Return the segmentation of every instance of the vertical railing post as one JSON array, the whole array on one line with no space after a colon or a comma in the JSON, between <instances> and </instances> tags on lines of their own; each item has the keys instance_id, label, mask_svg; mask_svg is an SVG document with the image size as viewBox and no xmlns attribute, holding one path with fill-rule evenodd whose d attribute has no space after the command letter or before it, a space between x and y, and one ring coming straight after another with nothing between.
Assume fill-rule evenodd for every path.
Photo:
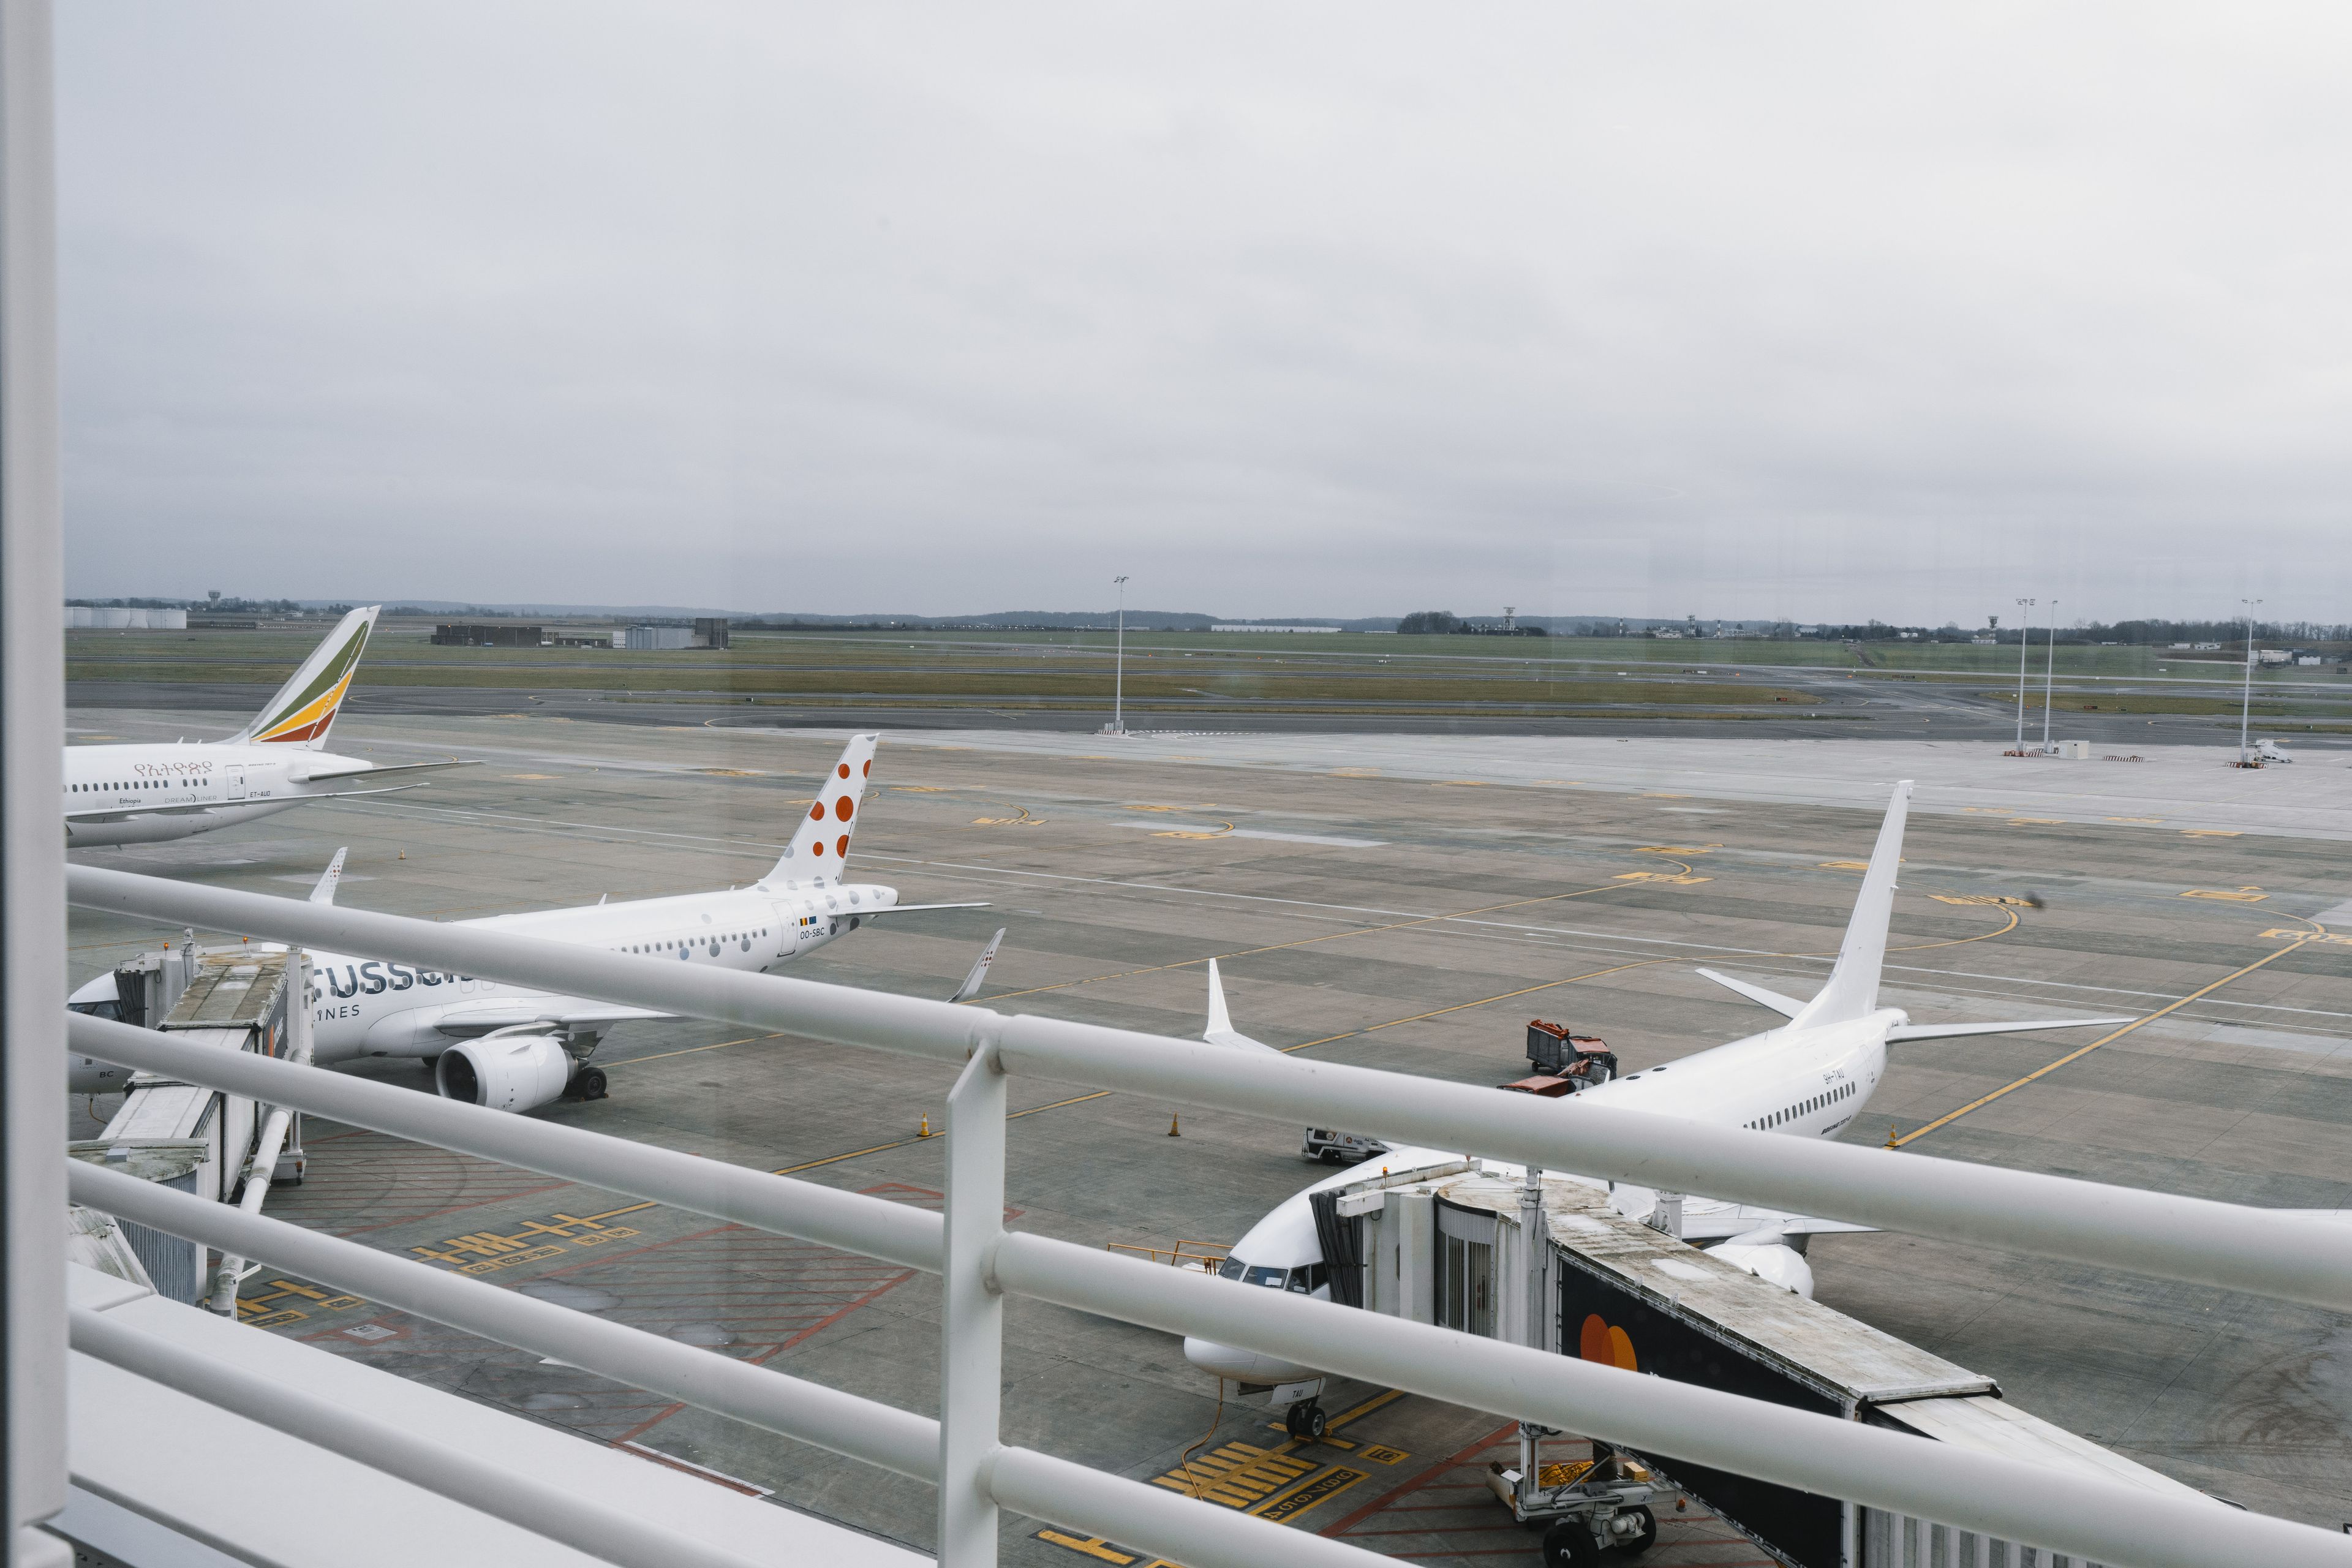
<instances>
[{"instance_id":1,"label":"vertical railing post","mask_svg":"<svg viewBox=\"0 0 2352 1568\"><path fill-rule=\"evenodd\" d=\"M66 986L63 843L59 819L64 733L63 596L57 345L51 11L47 0L0 0L0 1550L11 1568L69 1563L72 1548L40 1526L67 1502L65 1263L58 1220L64 1209L64 1055L58 1006Z\"/></svg>"},{"instance_id":2,"label":"vertical railing post","mask_svg":"<svg viewBox=\"0 0 2352 1568\"><path fill-rule=\"evenodd\" d=\"M998 1515L988 1475L1000 1442L1003 1299L992 1279L994 1251L1003 1233L1007 1099L1005 1077L992 1039L973 1052L949 1099L944 1249L938 1553L942 1568L992 1568L997 1560Z\"/></svg>"}]
</instances>

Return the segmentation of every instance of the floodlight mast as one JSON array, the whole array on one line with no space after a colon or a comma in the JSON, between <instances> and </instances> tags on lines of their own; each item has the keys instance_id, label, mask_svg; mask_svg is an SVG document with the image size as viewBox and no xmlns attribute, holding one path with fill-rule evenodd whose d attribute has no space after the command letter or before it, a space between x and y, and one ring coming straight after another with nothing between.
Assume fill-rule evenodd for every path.
<instances>
[{"instance_id":1,"label":"floodlight mast","mask_svg":"<svg viewBox=\"0 0 2352 1568\"><path fill-rule=\"evenodd\" d=\"M2051 752L2051 715L2054 673L2055 610L2058 601L2053 598L2046 638L2045 694L2042 749L2045 755Z\"/></svg>"},{"instance_id":2,"label":"floodlight mast","mask_svg":"<svg viewBox=\"0 0 2352 1568\"><path fill-rule=\"evenodd\" d=\"M2255 659L2254 638L2254 609L2263 602L2261 598L2242 598L2246 626L2245 654L2242 687L2242 711L2240 766L2249 765L2252 760L2249 742L2251 690L2251 679Z\"/></svg>"},{"instance_id":3,"label":"floodlight mast","mask_svg":"<svg viewBox=\"0 0 2352 1568\"><path fill-rule=\"evenodd\" d=\"M1111 730L1113 733L1124 734L1123 713L1123 674L1124 584L1129 578L1126 575L1118 575L1113 580L1119 593L1116 637L1114 719Z\"/></svg>"},{"instance_id":4,"label":"floodlight mast","mask_svg":"<svg viewBox=\"0 0 2352 1568\"><path fill-rule=\"evenodd\" d=\"M2030 644L2031 610L2038 603L2034 597L2020 597L2014 602L2026 613L2020 617L2021 657L2016 710L2016 736L2014 754L2023 756L2023 719L2025 694L2026 663Z\"/></svg>"}]
</instances>

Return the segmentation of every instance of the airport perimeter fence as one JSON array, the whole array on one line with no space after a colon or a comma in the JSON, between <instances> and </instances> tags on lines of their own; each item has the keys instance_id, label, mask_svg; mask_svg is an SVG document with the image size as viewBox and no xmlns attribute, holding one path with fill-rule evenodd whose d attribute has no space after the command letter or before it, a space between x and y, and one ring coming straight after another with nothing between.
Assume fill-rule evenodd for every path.
<instances>
[{"instance_id":1,"label":"airport perimeter fence","mask_svg":"<svg viewBox=\"0 0 2352 1568\"><path fill-rule=\"evenodd\" d=\"M68 1173L76 1201L936 1486L940 1561L955 1568L995 1563L1001 1510L1111 1539L1194 1568L1381 1563L1389 1558L999 1441L1003 1300L1009 1294L1234 1345L1467 1406L2122 1568L2352 1564L2352 1540L2213 1502L2082 1479L1863 1425L1302 1297L1252 1289L1003 1226L1008 1078L1019 1073L1235 1112L1351 1128L1518 1163L1759 1205L2352 1311L2352 1231L2253 1209L2061 1178L1697 1124L1576 1101L1540 1101L1399 1075L780 977L679 965L521 936L71 867L71 901L124 915L388 958L529 987L961 1064L949 1100L944 1214L251 1055L224 1052L84 1015L68 1017L73 1050L387 1133L943 1276L941 1419L932 1419L86 1164ZM76 1317L75 1347L630 1568L736 1561L698 1543L552 1501L505 1477L493 1488L401 1434L121 1329Z\"/></svg>"}]
</instances>

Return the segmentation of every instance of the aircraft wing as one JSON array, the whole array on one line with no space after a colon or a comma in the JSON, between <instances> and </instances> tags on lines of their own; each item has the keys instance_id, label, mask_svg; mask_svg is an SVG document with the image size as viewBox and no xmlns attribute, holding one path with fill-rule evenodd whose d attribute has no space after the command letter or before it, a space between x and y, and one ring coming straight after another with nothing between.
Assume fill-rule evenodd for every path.
<instances>
[{"instance_id":1,"label":"aircraft wing","mask_svg":"<svg viewBox=\"0 0 2352 1568\"><path fill-rule=\"evenodd\" d=\"M1699 974L1786 1016L1793 1017L1803 1008L1803 1003L1758 985L1738 980L1716 971L1702 967L1696 971Z\"/></svg>"},{"instance_id":2,"label":"aircraft wing","mask_svg":"<svg viewBox=\"0 0 2352 1568\"><path fill-rule=\"evenodd\" d=\"M457 1038L472 1038L501 1029L534 1024L545 1024L575 1029L628 1021L661 1020L674 1016L655 1011L570 998L516 998L447 1009L432 1026L437 1032Z\"/></svg>"},{"instance_id":3,"label":"aircraft wing","mask_svg":"<svg viewBox=\"0 0 2352 1568\"><path fill-rule=\"evenodd\" d=\"M2116 1026L2137 1022L2135 1016L1980 1024L1934 1024L1897 1026L1887 1032L1888 1044L1930 1039L1969 1037L2077 1027Z\"/></svg>"},{"instance_id":4,"label":"aircraft wing","mask_svg":"<svg viewBox=\"0 0 2352 1568\"><path fill-rule=\"evenodd\" d=\"M1785 1235L1806 1235L1872 1232L1877 1227L1790 1214L1757 1205L1735 1204L1712 1199L1686 1198L1684 1205L1683 1238L1694 1242L1720 1240L1760 1231L1776 1231Z\"/></svg>"},{"instance_id":5,"label":"aircraft wing","mask_svg":"<svg viewBox=\"0 0 2352 1568\"><path fill-rule=\"evenodd\" d=\"M482 764L478 761L455 759L404 764L373 764L345 758L336 758L332 764L310 768L292 782L310 784L346 778L441 770Z\"/></svg>"},{"instance_id":6,"label":"aircraft wing","mask_svg":"<svg viewBox=\"0 0 2352 1568\"><path fill-rule=\"evenodd\" d=\"M187 805L87 809L64 813L67 821L98 823L135 820L152 817L201 815L249 804L290 804L332 798L344 798L395 793L421 786L408 784L378 789L331 791L291 796L266 797L259 802L221 801Z\"/></svg>"}]
</instances>

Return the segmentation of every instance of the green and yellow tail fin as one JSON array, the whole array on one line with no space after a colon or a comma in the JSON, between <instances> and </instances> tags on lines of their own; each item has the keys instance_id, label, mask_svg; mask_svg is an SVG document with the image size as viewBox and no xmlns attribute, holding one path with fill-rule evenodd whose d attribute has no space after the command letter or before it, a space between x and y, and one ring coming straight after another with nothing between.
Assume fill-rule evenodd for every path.
<instances>
[{"instance_id":1,"label":"green and yellow tail fin","mask_svg":"<svg viewBox=\"0 0 2352 1568\"><path fill-rule=\"evenodd\" d=\"M232 738L230 742L289 744L313 750L321 748L343 703L382 606L373 605L351 611L269 700L254 721Z\"/></svg>"}]
</instances>

